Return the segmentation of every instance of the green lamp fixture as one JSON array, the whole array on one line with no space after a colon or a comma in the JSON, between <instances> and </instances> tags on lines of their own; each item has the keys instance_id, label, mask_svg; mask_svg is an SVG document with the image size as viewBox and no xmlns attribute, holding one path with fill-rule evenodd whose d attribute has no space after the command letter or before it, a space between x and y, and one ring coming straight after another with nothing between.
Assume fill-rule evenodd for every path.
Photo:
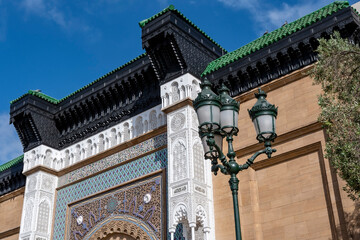
<instances>
[{"instance_id":1,"label":"green lamp fixture","mask_svg":"<svg viewBox=\"0 0 360 240\"><path fill-rule=\"evenodd\" d=\"M206 78L201 85L202 90L194 101L193 105L199 120L199 134L203 144L204 150L204 158L210 160L212 165L211 170L216 176L220 169L220 172L230 176L229 184L232 192L233 200L235 224L236 236L236 240L241 240L241 234L238 201L238 186L239 182L237 175L239 172L248 168L252 165L256 157L262 154L266 154L270 158L275 149L271 148L271 144L277 136L275 129L275 121L277 116L278 108L271 104L266 100L267 94L259 88L258 93L255 93L255 97L258 99L254 106L248 111L251 119L253 122L257 136L256 138L260 143L264 143L265 148L257 152L243 164L238 164L235 159L236 154L233 148L233 136L239 134L238 123L238 116L240 105L235 99L231 98L229 90L223 83L218 91L219 95L215 94L212 90L212 85ZM228 150L226 155L223 153L222 146L224 136L228 144Z\"/></svg>"}]
</instances>

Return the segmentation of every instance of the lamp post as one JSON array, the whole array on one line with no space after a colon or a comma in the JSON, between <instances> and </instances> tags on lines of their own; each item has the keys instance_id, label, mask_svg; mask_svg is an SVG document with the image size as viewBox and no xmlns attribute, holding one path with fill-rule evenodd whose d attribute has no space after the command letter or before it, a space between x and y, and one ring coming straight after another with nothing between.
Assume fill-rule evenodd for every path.
<instances>
[{"instance_id":1,"label":"lamp post","mask_svg":"<svg viewBox=\"0 0 360 240\"><path fill-rule=\"evenodd\" d=\"M255 95L258 100L249 112L250 117L254 124L257 135L257 140L265 145L264 149L257 152L247 160L245 164L238 164L235 159L236 154L233 148L233 136L238 134L238 121L239 103L230 97L228 88L223 84L218 91L220 95L216 95L211 89L212 85L206 78L201 85L202 90L194 101L194 107L197 113L199 121L199 134L202 140L205 154L205 159L209 159L212 165L211 170L216 176L219 170L226 175L230 175L229 183L233 198L234 213L236 236L236 240L241 240L240 220L238 202L238 188L239 182L237 175L239 172L248 168L252 165L256 157L262 154L266 154L269 159L276 150L271 148L271 143L277 136L275 132L275 120L277 116L277 107L269 103L266 99L267 94L260 89ZM225 136L228 143L228 150L226 156L222 151L222 141Z\"/></svg>"}]
</instances>

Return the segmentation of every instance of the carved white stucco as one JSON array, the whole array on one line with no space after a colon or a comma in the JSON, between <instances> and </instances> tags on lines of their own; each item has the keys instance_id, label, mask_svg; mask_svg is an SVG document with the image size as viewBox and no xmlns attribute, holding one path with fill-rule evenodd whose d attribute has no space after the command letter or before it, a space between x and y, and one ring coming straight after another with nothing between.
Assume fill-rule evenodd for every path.
<instances>
[{"instance_id":1,"label":"carved white stucco","mask_svg":"<svg viewBox=\"0 0 360 240\"><path fill-rule=\"evenodd\" d=\"M186 73L180 77L162 85L161 84L161 88L162 108L163 108L167 107L180 101L183 99L188 98L195 99L197 96L198 92L200 92L200 81L190 74Z\"/></svg>"},{"instance_id":2,"label":"carved white stucco","mask_svg":"<svg viewBox=\"0 0 360 240\"><path fill-rule=\"evenodd\" d=\"M60 151L47 146L41 145L29 151L24 153L24 172L28 171L36 166L42 165L55 170L60 170L101 152L140 135L164 125L166 123L162 120L165 119L164 114L161 110L161 106L159 105L146 111L118 124L86 139L61 150ZM148 122L150 122L150 127L146 127Z\"/></svg>"},{"instance_id":3,"label":"carved white stucco","mask_svg":"<svg viewBox=\"0 0 360 240\"><path fill-rule=\"evenodd\" d=\"M20 228L20 239L35 239L40 238L46 240L50 239L51 234L51 230L53 215L55 194L55 190L57 183L58 178L56 176L40 171L27 175L27 182L25 190L24 199L24 206L22 212L22 216Z\"/></svg>"},{"instance_id":4,"label":"carved white stucco","mask_svg":"<svg viewBox=\"0 0 360 240\"><path fill-rule=\"evenodd\" d=\"M24 153L24 173L37 166L43 166L57 171L65 168L105 150L164 125L166 118L161 110L161 104L144 112L99 133L84 140L59 151L53 148L43 145L41 145L29 151ZM55 190L57 186L58 177L41 171L38 171L27 176L27 182L25 190L25 196L20 229L20 239L50 239L54 205Z\"/></svg>"},{"instance_id":5,"label":"carved white stucco","mask_svg":"<svg viewBox=\"0 0 360 240\"><path fill-rule=\"evenodd\" d=\"M200 139L198 135L198 124L196 114L192 106L186 105L167 114L168 130L168 181L168 208L169 220L169 232L173 235L178 223L183 223L184 239L204 239L209 240L215 239L214 226L214 219L212 183L210 167L210 162L204 160L204 154ZM186 74L161 86L162 107L166 108L187 98L194 99L200 90L200 81L190 74Z\"/></svg>"}]
</instances>

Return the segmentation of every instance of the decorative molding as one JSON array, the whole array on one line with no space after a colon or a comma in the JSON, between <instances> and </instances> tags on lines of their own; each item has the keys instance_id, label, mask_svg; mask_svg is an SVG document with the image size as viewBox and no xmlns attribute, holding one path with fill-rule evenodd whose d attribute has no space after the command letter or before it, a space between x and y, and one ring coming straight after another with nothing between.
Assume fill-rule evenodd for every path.
<instances>
[{"instance_id":1,"label":"decorative molding","mask_svg":"<svg viewBox=\"0 0 360 240\"><path fill-rule=\"evenodd\" d=\"M127 147L132 144L139 141L150 138L155 133L157 129L149 129L148 124L151 115L155 114L157 119L157 128L161 128L166 124L165 119L165 114L160 109L160 105L157 106L146 111L101 132L96 135L92 136L61 150L56 149L45 145L38 146L30 151L24 152L24 172L26 172L37 166L43 165L56 171L60 171L84 161L88 162L88 158L95 156L111 149L108 153L118 151L117 145L121 145ZM104 154L97 157L103 158ZM134 132L133 128L139 131ZM126 142L131 139L131 143Z\"/></svg>"},{"instance_id":2,"label":"decorative molding","mask_svg":"<svg viewBox=\"0 0 360 240\"><path fill-rule=\"evenodd\" d=\"M0 196L0 203L16 197L22 195L24 195L25 190L25 186L22 187L11 192L4 195Z\"/></svg>"},{"instance_id":3,"label":"decorative molding","mask_svg":"<svg viewBox=\"0 0 360 240\"><path fill-rule=\"evenodd\" d=\"M62 176L70 172L88 165L89 164L95 162L111 155L117 153L130 147L132 147L145 141L155 137L166 132L167 128L168 127L165 126L152 130L147 133L133 139L127 142L125 142L100 153L85 159L59 171L50 168L42 165L36 166L31 169L27 171L24 171L23 175L29 175L35 172L40 170L58 176Z\"/></svg>"},{"instance_id":4,"label":"decorative molding","mask_svg":"<svg viewBox=\"0 0 360 240\"><path fill-rule=\"evenodd\" d=\"M166 134L162 134L155 137L116 153L107 157L103 158L96 162L91 163L81 168L75 170L64 175L60 177L59 184L59 189L65 186L67 186L91 177L98 174L120 166L151 154L167 147L166 142Z\"/></svg>"},{"instance_id":5,"label":"decorative molding","mask_svg":"<svg viewBox=\"0 0 360 240\"><path fill-rule=\"evenodd\" d=\"M105 168L95 173L90 174L83 178L79 178L79 179L72 182L68 183L64 185L59 186L56 190L60 190L64 188L72 185L83 181L93 177L99 174L101 174L105 172L122 166L137 160L145 157L152 154L167 148L167 144L163 146L153 150L134 158L126 160L108 168Z\"/></svg>"},{"instance_id":6,"label":"decorative molding","mask_svg":"<svg viewBox=\"0 0 360 240\"><path fill-rule=\"evenodd\" d=\"M10 237L14 235L19 233L20 231L20 227L16 227L16 228L11 229L4 232L0 232L0 239L4 239L8 237Z\"/></svg>"},{"instance_id":7,"label":"decorative molding","mask_svg":"<svg viewBox=\"0 0 360 240\"><path fill-rule=\"evenodd\" d=\"M111 128L119 122L126 120L159 104L160 100L158 88L158 81L153 70L150 65L150 61L147 55L144 54L129 63L99 79L92 83L91 87L87 86L62 100L45 101L46 97L42 98L37 94L36 96L28 94L19 100L11 104L11 121L17 129L25 150L28 151L42 144L47 145L58 150L83 140L102 131L106 128Z\"/></svg>"},{"instance_id":8,"label":"decorative molding","mask_svg":"<svg viewBox=\"0 0 360 240\"><path fill-rule=\"evenodd\" d=\"M39 165L41 166L37 166L33 168L28 171L24 172L23 174L28 177L29 176L35 173L40 171L45 172L51 174L55 176L59 176L59 175L58 171L56 171L52 169L45 166Z\"/></svg>"},{"instance_id":9,"label":"decorative molding","mask_svg":"<svg viewBox=\"0 0 360 240\"><path fill-rule=\"evenodd\" d=\"M200 92L200 81L195 77L189 73L183 75L170 81L160 86L162 102L162 109L166 114L172 112L177 109L184 107L186 105L192 105L192 99L196 98L198 92ZM179 97L174 99L173 96L176 92Z\"/></svg>"},{"instance_id":10,"label":"decorative molding","mask_svg":"<svg viewBox=\"0 0 360 240\"><path fill-rule=\"evenodd\" d=\"M25 186L26 181L26 177L22 174L23 168L23 164L22 157L17 158L21 160L21 161L16 163L10 167L0 172L0 199L2 195L6 195L24 186Z\"/></svg>"},{"instance_id":11,"label":"decorative molding","mask_svg":"<svg viewBox=\"0 0 360 240\"><path fill-rule=\"evenodd\" d=\"M130 140L103 152L96 155L88 158L67 168L60 171L59 170L59 175L61 176L65 174L80 168L88 165L104 158L112 155L127 149L135 146L153 138L166 132L167 130L167 126L163 126L145 134Z\"/></svg>"},{"instance_id":12,"label":"decorative molding","mask_svg":"<svg viewBox=\"0 0 360 240\"><path fill-rule=\"evenodd\" d=\"M181 101L171 105L167 107L162 109L163 112L167 114L183 107L188 105L193 106L193 101L189 98L187 98Z\"/></svg>"},{"instance_id":13,"label":"decorative molding","mask_svg":"<svg viewBox=\"0 0 360 240\"><path fill-rule=\"evenodd\" d=\"M309 75L311 71L315 65L314 64L310 64L310 65L304 67L279 78L268 83L262 85L261 88L264 91L268 93L284 86L296 81L300 80ZM241 94L233 98L238 102L243 103L250 100L255 98L255 94L258 90L256 88Z\"/></svg>"},{"instance_id":14,"label":"decorative molding","mask_svg":"<svg viewBox=\"0 0 360 240\"><path fill-rule=\"evenodd\" d=\"M280 134L276 139L274 143L272 143L272 146L276 146L295 139L308 134L319 131L323 129L321 123L316 121L305 126L302 126L293 130L291 130L283 134ZM258 143L242 148L235 151L236 153L237 158L240 158L263 149L263 144Z\"/></svg>"},{"instance_id":15,"label":"decorative molding","mask_svg":"<svg viewBox=\"0 0 360 240\"><path fill-rule=\"evenodd\" d=\"M209 80L215 84L215 89L223 83L231 89L231 95L236 96L276 79L289 73L307 66L317 61L318 57L317 48L319 44L317 39L324 38L329 38L334 31L339 31L342 37L356 43L359 41L359 21L351 7L346 7L317 22L306 27L300 31L295 32L290 35L249 54L246 57L240 58L206 75Z\"/></svg>"},{"instance_id":16,"label":"decorative molding","mask_svg":"<svg viewBox=\"0 0 360 240\"><path fill-rule=\"evenodd\" d=\"M327 174L328 174L325 165L325 159L323 155L323 150L322 143L319 141L313 143L294 150L288 151L273 157L269 159L262 160L254 163L251 167L256 171L278 164L297 158L308 155L312 153L317 153L319 160L319 164L322 181L323 185L325 201L326 202L329 221L330 223L330 227L332 234L332 239L337 239L337 229L335 221L334 210L333 211L334 204L332 203L329 186ZM336 202L335 204L340 204Z\"/></svg>"},{"instance_id":17,"label":"decorative molding","mask_svg":"<svg viewBox=\"0 0 360 240\"><path fill-rule=\"evenodd\" d=\"M91 236L91 239L104 239L115 236L118 238L109 238L112 239L119 239L123 240L124 239L129 240L133 239L140 240L146 240L150 239L149 234L142 228L147 226L143 223L139 223L137 219L133 217L129 216L115 216L108 220L110 220L103 224L103 226L99 227L94 234L90 236L86 235L83 239L89 239ZM153 233L152 239L156 240L156 237Z\"/></svg>"},{"instance_id":18,"label":"decorative molding","mask_svg":"<svg viewBox=\"0 0 360 240\"><path fill-rule=\"evenodd\" d=\"M254 163L251 167L255 170L259 170L268 167L287 161L313 153L319 151L321 148L321 142L315 142L315 143L298 148L294 150L289 151L270 158L271 159L267 159L255 162Z\"/></svg>"}]
</instances>

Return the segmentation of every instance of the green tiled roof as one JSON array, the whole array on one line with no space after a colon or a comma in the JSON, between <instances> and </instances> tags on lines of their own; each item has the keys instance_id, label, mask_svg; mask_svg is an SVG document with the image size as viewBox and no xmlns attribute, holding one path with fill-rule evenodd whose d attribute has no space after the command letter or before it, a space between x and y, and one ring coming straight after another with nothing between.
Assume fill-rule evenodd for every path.
<instances>
[{"instance_id":1,"label":"green tiled roof","mask_svg":"<svg viewBox=\"0 0 360 240\"><path fill-rule=\"evenodd\" d=\"M139 22L139 26L142 28L148 23L162 15L169 11L171 11L175 12L180 15L183 19L193 27L196 29L212 42L219 47L225 52L228 52L216 42L209 36L197 26L181 13L179 10L175 9L174 5L171 5L169 6L163 10L149 18L143 20Z\"/></svg>"},{"instance_id":2,"label":"green tiled roof","mask_svg":"<svg viewBox=\"0 0 360 240\"><path fill-rule=\"evenodd\" d=\"M83 87L65 97L59 100L56 99L45 94L44 93L32 90L30 90L26 93L16 99L11 101L10 103L12 104L18 101L27 95L33 95L43 99L51 103L56 104L57 104L72 96L81 91L91 86L97 82L103 79L121 69L125 67L139 59L147 55L144 53L119 67L109 72L97 79Z\"/></svg>"},{"instance_id":3,"label":"green tiled roof","mask_svg":"<svg viewBox=\"0 0 360 240\"><path fill-rule=\"evenodd\" d=\"M209 63L205 70L202 74L202 76L206 75L226 66L227 65L250 54L276 42L294 33L299 31L308 26L323 19L328 16L342 9L349 7L349 3L346 1L336 1L316 11L305 16L267 34L232 52L228 53Z\"/></svg>"},{"instance_id":4,"label":"green tiled roof","mask_svg":"<svg viewBox=\"0 0 360 240\"><path fill-rule=\"evenodd\" d=\"M24 157L24 155L20 155L22 156L17 157L10 161L4 164L0 165L0 172L1 172L12 167L12 166L16 166L15 165L22 162Z\"/></svg>"},{"instance_id":5,"label":"green tiled roof","mask_svg":"<svg viewBox=\"0 0 360 240\"><path fill-rule=\"evenodd\" d=\"M29 91L16 99L11 101L10 104L14 103L18 101L27 95L33 95L43 99L51 103L56 104L60 101L43 93L35 90L29 90Z\"/></svg>"}]
</instances>

